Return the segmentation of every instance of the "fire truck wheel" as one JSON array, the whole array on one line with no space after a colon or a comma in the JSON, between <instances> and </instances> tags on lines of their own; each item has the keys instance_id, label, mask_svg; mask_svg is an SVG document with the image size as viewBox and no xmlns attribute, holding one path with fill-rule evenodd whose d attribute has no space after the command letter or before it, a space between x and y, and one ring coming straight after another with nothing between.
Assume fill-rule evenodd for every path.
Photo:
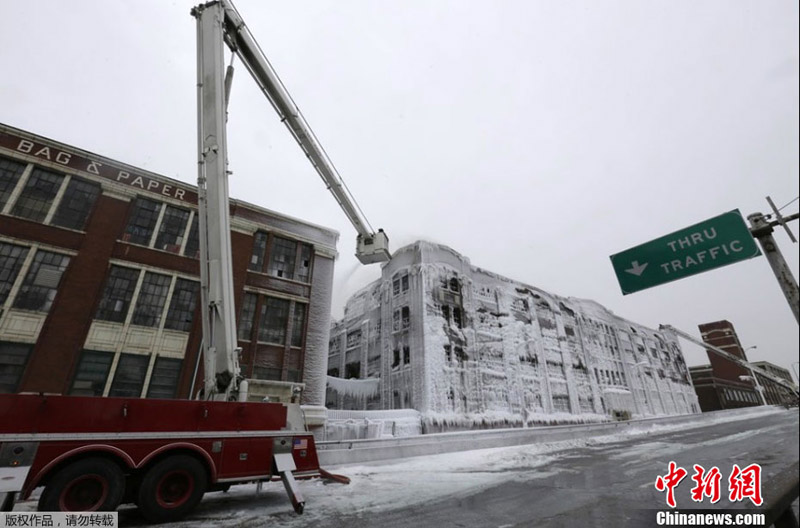
<instances>
[{"instance_id":1,"label":"fire truck wheel","mask_svg":"<svg viewBox=\"0 0 800 528\"><path fill-rule=\"evenodd\" d=\"M120 503L124 492L124 476L120 467L113 462L100 458L87 458L73 463L58 471L47 483L38 503L38 511L114 511Z\"/></svg>"},{"instance_id":2,"label":"fire truck wheel","mask_svg":"<svg viewBox=\"0 0 800 528\"><path fill-rule=\"evenodd\" d=\"M137 503L142 514L146 519L152 522L166 522L178 520L195 508L202 498L207 486L207 478L205 469L201 463L193 457L185 455L176 455L163 460L152 467L145 475L140 485Z\"/></svg>"}]
</instances>

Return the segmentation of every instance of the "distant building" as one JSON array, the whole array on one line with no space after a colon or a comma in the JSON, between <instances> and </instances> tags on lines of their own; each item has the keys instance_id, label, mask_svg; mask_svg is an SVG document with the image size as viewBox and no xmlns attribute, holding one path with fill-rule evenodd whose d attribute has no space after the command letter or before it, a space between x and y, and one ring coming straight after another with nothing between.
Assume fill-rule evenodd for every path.
<instances>
[{"instance_id":1,"label":"distant building","mask_svg":"<svg viewBox=\"0 0 800 528\"><path fill-rule=\"evenodd\" d=\"M5 125L0 125L0 393L27 392L104 396L186 398L198 391L201 377L197 194L195 187ZM231 199L233 266L243 374L250 379L253 398L284 398L304 383L303 402L323 404L333 264L338 233Z\"/></svg>"},{"instance_id":2,"label":"distant building","mask_svg":"<svg viewBox=\"0 0 800 528\"><path fill-rule=\"evenodd\" d=\"M689 368L702 412L761 405L762 403L750 370L735 363L716 353L707 351L711 364ZM741 345L733 324L724 320L699 325L701 336L704 342L717 347L735 356L747 361L746 349ZM789 391L763 376L756 374L763 389L767 404L780 404L791 399ZM792 383L789 371L783 368L768 362L754 362L753 365L760 367L774 375L781 377Z\"/></svg>"},{"instance_id":3,"label":"distant building","mask_svg":"<svg viewBox=\"0 0 800 528\"><path fill-rule=\"evenodd\" d=\"M465 427L607 420L612 417L668 415L700 412L677 337L624 319L592 301L561 297L473 266L468 259L448 247L420 241L398 250L382 269L382 277L348 299L343 320L333 323L329 350L327 406L338 409L416 409L422 413L428 430L453 426Z\"/></svg>"},{"instance_id":4,"label":"distant building","mask_svg":"<svg viewBox=\"0 0 800 528\"><path fill-rule=\"evenodd\" d=\"M792 395L790 391L758 373L756 373L759 383L763 387L766 400L769 405L778 405L794 401L796 401L796 396ZM796 391L797 387L792 379L789 370L766 361L759 361L751 363L773 375L785 380L794 386Z\"/></svg>"}]
</instances>

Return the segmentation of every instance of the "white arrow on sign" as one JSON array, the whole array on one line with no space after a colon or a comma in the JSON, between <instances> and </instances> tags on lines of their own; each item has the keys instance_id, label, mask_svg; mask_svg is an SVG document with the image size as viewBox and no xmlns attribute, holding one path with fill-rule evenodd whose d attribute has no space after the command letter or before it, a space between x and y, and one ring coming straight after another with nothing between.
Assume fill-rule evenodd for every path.
<instances>
[{"instance_id":1,"label":"white arrow on sign","mask_svg":"<svg viewBox=\"0 0 800 528\"><path fill-rule=\"evenodd\" d=\"M639 264L638 260L631 262L631 268L623 271L625 271L632 274L636 276L640 276L644 271L648 265L648 262L641 265Z\"/></svg>"}]
</instances>

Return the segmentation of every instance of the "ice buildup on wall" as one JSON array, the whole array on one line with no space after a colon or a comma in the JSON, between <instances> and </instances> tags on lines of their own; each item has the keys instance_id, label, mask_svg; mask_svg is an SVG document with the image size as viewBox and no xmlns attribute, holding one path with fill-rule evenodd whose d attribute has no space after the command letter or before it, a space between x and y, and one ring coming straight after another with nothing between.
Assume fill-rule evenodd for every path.
<instances>
[{"instance_id":1,"label":"ice buildup on wall","mask_svg":"<svg viewBox=\"0 0 800 528\"><path fill-rule=\"evenodd\" d=\"M333 323L329 349L327 407L339 409L415 409L421 412L427 431L457 428L520 426L544 423L590 422L631 417L693 413L700 412L681 349L675 337L618 317L595 301L562 297L473 266L467 258L445 246L420 241L398 250L382 270L382 278L356 293L347 303L343 320ZM355 385L348 390L346 380L372 381L376 391L367 395Z\"/></svg>"}]
</instances>

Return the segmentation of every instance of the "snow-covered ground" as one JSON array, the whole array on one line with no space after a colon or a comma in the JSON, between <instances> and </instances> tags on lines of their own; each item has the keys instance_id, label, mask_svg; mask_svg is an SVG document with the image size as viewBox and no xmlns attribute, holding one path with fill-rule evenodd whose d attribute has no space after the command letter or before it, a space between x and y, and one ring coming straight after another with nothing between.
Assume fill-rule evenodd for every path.
<instances>
[{"instance_id":1,"label":"snow-covered ground","mask_svg":"<svg viewBox=\"0 0 800 528\"><path fill-rule=\"evenodd\" d=\"M466 495L514 479L524 480L545 478L559 472L551 463L563 457L566 450L583 447L600 449L606 445L625 440L638 439L636 447L611 455L618 458L620 469L650 458L655 451L664 456L666 451L681 450L681 445L647 438L656 434L690 430L711 425L745 420L786 411L769 406L758 412L750 412L744 415L728 414L713 416L698 416L697 420L682 424L651 425L605 436L531 445L467 451L346 467L325 468L352 478L349 486L317 480L299 482L300 489L306 501L305 513L299 516L294 513L280 482L265 484L260 493L255 484L235 486L225 493L209 493L195 512L184 521L170 525L175 527L214 528L222 526L250 526L277 525L290 527L313 526L315 520L328 519L332 516L357 514L361 512L378 513L428 503L455 495ZM122 509L120 517L122 526L144 524L133 509ZM34 500L17 504L16 510L35 510ZM748 428L739 433L746 436L754 432ZM550 470L536 470L546 464Z\"/></svg>"}]
</instances>

